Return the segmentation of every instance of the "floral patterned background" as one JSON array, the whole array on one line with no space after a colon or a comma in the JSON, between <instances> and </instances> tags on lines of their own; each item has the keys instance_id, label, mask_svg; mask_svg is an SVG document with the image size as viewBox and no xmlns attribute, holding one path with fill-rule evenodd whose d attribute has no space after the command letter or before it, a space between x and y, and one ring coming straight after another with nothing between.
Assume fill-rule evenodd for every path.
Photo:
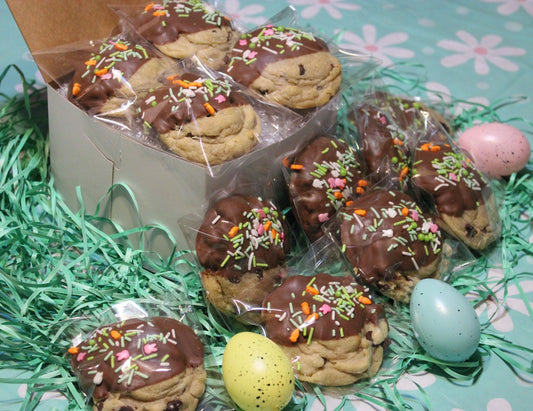
<instances>
[{"instance_id":1,"label":"floral patterned background","mask_svg":"<svg viewBox=\"0 0 533 411\"><path fill-rule=\"evenodd\" d=\"M441 98L448 102L453 98L462 100L455 114L470 108L472 102L495 106L504 101L516 101L498 110L501 118L525 118L533 122L531 99L533 92L533 0L408 0L286 0L219 0L217 6L249 28L260 24L289 4L295 8L300 26L308 25L324 33L326 37L335 39L341 48L374 55L385 66L390 66L400 74L416 72L427 91L421 97L425 99ZM479 379L472 385L452 384L433 374L407 375L398 382L398 388L415 397L420 397L417 385L424 389L435 410L496 410L500 411L529 409L533 384L532 380L515 374L499 359L490 356ZM514 342L531 347L533 328L530 316L533 309L533 280L522 280L519 285L510 287L503 306L490 301L476 310L483 321L491 317L491 327ZM0 5L0 49L1 69L11 63L20 67L27 77L43 81L6 6L4 1ZM15 409L16 399L10 386L0 386L0 410ZM11 95L20 91L20 80L15 73L10 72L0 87L0 92ZM64 408L65 402L51 393L43 403L42 409ZM502 278L503 272L496 258L488 274L491 279ZM532 273L533 261L525 257L515 270ZM344 409L367 410L372 408L367 404L355 402L345 405ZM328 401L328 409L333 409L340 401L331 397ZM310 409L322 409L320 403L311 399ZM504 289L496 289L496 297L503 297ZM23 396L25 387L19 386L18 397ZM525 304L521 294L529 297L529 306ZM2 402L11 397L15 402ZM531 234L528 242L533 242Z\"/></svg>"}]
</instances>

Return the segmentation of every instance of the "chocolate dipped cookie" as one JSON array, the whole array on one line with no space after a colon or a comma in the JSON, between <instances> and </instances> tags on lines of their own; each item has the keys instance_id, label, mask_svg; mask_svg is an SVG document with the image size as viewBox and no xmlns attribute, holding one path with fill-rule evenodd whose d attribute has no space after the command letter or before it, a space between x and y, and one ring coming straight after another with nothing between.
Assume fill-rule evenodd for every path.
<instances>
[{"instance_id":1,"label":"chocolate dipped cookie","mask_svg":"<svg viewBox=\"0 0 533 411\"><path fill-rule=\"evenodd\" d=\"M286 164L289 171L289 197L296 219L311 242L316 240L323 236L322 225L340 208L353 199L364 193L367 187L368 183L364 176L363 167L356 151L343 141L332 137L319 136L294 155L290 163Z\"/></svg>"},{"instance_id":2,"label":"chocolate dipped cookie","mask_svg":"<svg viewBox=\"0 0 533 411\"><path fill-rule=\"evenodd\" d=\"M482 250L492 243L499 237L500 229L499 217L495 202L494 194L481 173L461 151L449 144L443 143L423 143L416 148L414 159L414 170L412 180L414 187L420 191L423 198L428 199L439 221L439 225L447 232L460 240L470 247L476 250Z\"/></svg>"},{"instance_id":3,"label":"chocolate dipped cookie","mask_svg":"<svg viewBox=\"0 0 533 411\"><path fill-rule=\"evenodd\" d=\"M75 71L68 87L67 98L91 114L104 114L112 116L124 116L127 110L135 101L140 94L156 82L159 74L171 66L171 61L156 55L153 50L140 43L120 37L113 37L100 42L95 42L91 50L87 50L86 59L81 67Z\"/></svg>"},{"instance_id":4,"label":"chocolate dipped cookie","mask_svg":"<svg viewBox=\"0 0 533 411\"><path fill-rule=\"evenodd\" d=\"M244 96L235 92L227 80L205 78L191 72L180 75L169 76L165 84L151 91L145 95L138 109L140 117L146 127L155 130L163 144L170 150L188 160L204 164L215 165L240 156L250 151L257 143L261 128L260 119L252 106Z\"/></svg>"},{"instance_id":5,"label":"chocolate dipped cookie","mask_svg":"<svg viewBox=\"0 0 533 411\"><path fill-rule=\"evenodd\" d=\"M73 370L78 377L81 388L93 398L93 409L100 411L125 410L149 410L153 411L180 410L194 410L205 388L206 374L203 363L204 347L192 329L179 321L165 317L152 317L154 318L131 319L98 328L87 339L68 350Z\"/></svg>"},{"instance_id":6,"label":"chocolate dipped cookie","mask_svg":"<svg viewBox=\"0 0 533 411\"><path fill-rule=\"evenodd\" d=\"M310 33L287 27L267 25L242 35L233 47L226 71L235 81L257 92L270 101L294 109L309 109L326 104L338 91L342 78L342 72L341 65L337 59L330 51L327 44Z\"/></svg>"},{"instance_id":7,"label":"chocolate dipped cookie","mask_svg":"<svg viewBox=\"0 0 533 411\"><path fill-rule=\"evenodd\" d=\"M201 1L167 0L161 3L148 3L143 12L134 18L133 22L139 33L164 54L174 58L189 58L195 55L206 66L216 70L223 69L229 53L239 34L235 31L229 18L225 16L208 4Z\"/></svg>"},{"instance_id":8,"label":"chocolate dipped cookie","mask_svg":"<svg viewBox=\"0 0 533 411\"><path fill-rule=\"evenodd\" d=\"M420 279L437 276L442 254L441 250L442 244L441 231L429 214L424 212L410 196L400 191L378 189L369 192L355 200L347 207L339 213L340 223L340 241L343 253L352 265L356 274L364 284L375 288L388 297L401 302L409 302L414 287Z\"/></svg>"},{"instance_id":9,"label":"chocolate dipped cookie","mask_svg":"<svg viewBox=\"0 0 533 411\"><path fill-rule=\"evenodd\" d=\"M196 237L196 252L203 269L201 273L201 281L208 300L222 313L231 315L240 314L254 308L261 307L263 298L277 286L285 275L285 263L289 247L285 218L272 202L258 197L235 195L218 201L207 212ZM259 317L248 315L247 319Z\"/></svg>"},{"instance_id":10,"label":"chocolate dipped cookie","mask_svg":"<svg viewBox=\"0 0 533 411\"><path fill-rule=\"evenodd\" d=\"M388 333L388 323L386 319L383 306L372 301L368 293L368 289L359 284L350 276L332 276L323 272L312 276L295 275L288 278L277 288L265 298L263 305L263 317L267 335L273 341L278 344L292 362L298 380L324 385L343 386L375 375L381 366L384 347Z\"/></svg>"}]
</instances>

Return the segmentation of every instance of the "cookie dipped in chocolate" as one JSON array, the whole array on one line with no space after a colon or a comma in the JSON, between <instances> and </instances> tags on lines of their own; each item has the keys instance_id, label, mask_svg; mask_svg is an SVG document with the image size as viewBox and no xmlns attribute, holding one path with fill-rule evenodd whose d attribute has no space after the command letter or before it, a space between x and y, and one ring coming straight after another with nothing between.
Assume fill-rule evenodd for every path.
<instances>
[{"instance_id":1,"label":"cookie dipped in chocolate","mask_svg":"<svg viewBox=\"0 0 533 411\"><path fill-rule=\"evenodd\" d=\"M339 61L330 51L328 45L322 40L316 37L311 33L292 28L280 26L267 25L242 35L234 45L226 69L226 73L239 83L257 92L270 101L297 110L305 110L323 105L330 101L338 91L342 78L342 69Z\"/></svg>"},{"instance_id":2,"label":"cookie dipped in chocolate","mask_svg":"<svg viewBox=\"0 0 533 411\"><path fill-rule=\"evenodd\" d=\"M79 378L80 385L85 392L91 392L95 403L106 400L113 393L130 393L148 387L153 387L185 372L189 369L203 369L203 345L192 329L179 321L165 317L155 317L142 319L131 319L98 328L84 341L68 350L71 357L72 368Z\"/></svg>"},{"instance_id":3,"label":"cookie dipped in chocolate","mask_svg":"<svg viewBox=\"0 0 533 411\"><path fill-rule=\"evenodd\" d=\"M209 274L226 277L230 282L238 283L244 273L253 273L261 278L263 271L284 265L289 248L286 223L285 218L272 202L258 197L236 195L217 201L206 214L197 235L196 244L196 251L200 263Z\"/></svg>"},{"instance_id":4,"label":"cookie dipped in chocolate","mask_svg":"<svg viewBox=\"0 0 533 411\"><path fill-rule=\"evenodd\" d=\"M332 137L320 136L314 139L293 157L290 164L286 164L290 174L289 181L289 192L291 204L298 222L309 239L312 242L323 236L322 226L338 209L354 198L364 193L368 184L367 180L363 178L364 174L362 164L355 150L343 141Z\"/></svg>"},{"instance_id":5,"label":"cookie dipped in chocolate","mask_svg":"<svg viewBox=\"0 0 533 411\"><path fill-rule=\"evenodd\" d=\"M210 5L201 1L168 0L162 3L150 3L145 6L144 11L132 18L132 23L139 33L162 52L167 55L174 58L187 58L197 55L202 62L215 69L221 69L232 46L238 36L229 18L216 10Z\"/></svg>"},{"instance_id":6,"label":"cookie dipped in chocolate","mask_svg":"<svg viewBox=\"0 0 533 411\"><path fill-rule=\"evenodd\" d=\"M400 191L376 189L356 199L346 209L339 213L340 222L340 239L342 250L363 283L376 288L385 295L402 302L409 302L413 287L420 279L437 275L442 253L441 254L442 241L440 229L428 213L424 213L414 200L408 195Z\"/></svg>"},{"instance_id":7,"label":"cookie dipped in chocolate","mask_svg":"<svg viewBox=\"0 0 533 411\"><path fill-rule=\"evenodd\" d=\"M458 148L446 143L423 143L416 148L412 181L415 188L420 190L423 198L429 198L435 212L440 220L440 225L448 232L461 240L474 249L481 250L496 240L500 231L498 213L496 209L494 194L481 173L467 157Z\"/></svg>"},{"instance_id":8,"label":"cookie dipped in chocolate","mask_svg":"<svg viewBox=\"0 0 533 411\"><path fill-rule=\"evenodd\" d=\"M112 112L120 103L131 104L137 96L137 91L155 80L159 68L164 67L166 63L157 57L152 50L139 43L119 37L114 37L101 42L95 42L92 50L87 50L86 58L82 68L76 70L68 87L68 98L92 114ZM120 100L115 104L108 104L114 98Z\"/></svg>"},{"instance_id":9,"label":"cookie dipped in chocolate","mask_svg":"<svg viewBox=\"0 0 533 411\"><path fill-rule=\"evenodd\" d=\"M385 318L383 306L372 301L367 288L357 283L352 276L334 276L324 273L319 273L313 276L295 275L287 278L282 284L266 297L263 306L263 316L268 337L278 344L288 346L313 340L330 341L360 334L367 322L377 325L379 320Z\"/></svg>"},{"instance_id":10,"label":"cookie dipped in chocolate","mask_svg":"<svg viewBox=\"0 0 533 411\"><path fill-rule=\"evenodd\" d=\"M236 93L232 93L232 87L226 80L222 79L217 80L199 76L193 73L185 73L180 75L172 75L168 77L166 83L145 95L139 107L140 117L147 126L153 127L161 134L181 128L185 124L193 122L198 119L206 116L210 116L226 108L250 104L244 97Z\"/></svg>"}]
</instances>

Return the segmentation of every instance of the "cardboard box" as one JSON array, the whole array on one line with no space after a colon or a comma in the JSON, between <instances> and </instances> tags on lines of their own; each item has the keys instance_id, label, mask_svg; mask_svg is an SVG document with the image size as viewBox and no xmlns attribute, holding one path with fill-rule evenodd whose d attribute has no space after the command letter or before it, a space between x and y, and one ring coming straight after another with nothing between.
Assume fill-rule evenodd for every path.
<instances>
[{"instance_id":1,"label":"cardboard box","mask_svg":"<svg viewBox=\"0 0 533 411\"><path fill-rule=\"evenodd\" d=\"M284 182L281 173L281 164L273 164L273 159L279 158L330 127L337 115L333 107L323 109L294 134L281 141L254 151L236 160L217 166L213 177L207 168L184 160L172 154L142 144L126 134L92 118L68 101L50 83L48 91L51 170L56 188L68 206L76 212L80 206L77 191L80 187L86 213L93 214L98 209L99 213L126 229L137 227L142 224L159 224L165 229L152 231L143 237L144 247L168 257L173 245L164 230L170 231L179 249L189 249L189 243L178 222L180 218L203 209L207 205L210 195L217 189L240 184L266 184L272 181L282 191ZM105 38L117 24L117 18L107 7L107 1L97 0L82 2L75 0L8 0L7 2L28 45L43 73L41 57L38 52L76 41ZM235 166L235 161L243 164L238 170ZM270 175L264 171L274 168L274 173Z\"/></svg>"}]
</instances>

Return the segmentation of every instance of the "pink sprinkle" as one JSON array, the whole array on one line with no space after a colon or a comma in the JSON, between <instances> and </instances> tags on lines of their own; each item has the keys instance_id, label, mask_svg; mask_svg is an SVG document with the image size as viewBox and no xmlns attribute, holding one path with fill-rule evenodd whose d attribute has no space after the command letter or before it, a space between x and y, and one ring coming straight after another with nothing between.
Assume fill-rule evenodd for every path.
<instances>
[{"instance_id":1,"label":"pink sprinkle","mask_svg":"<svg viewBox=\"0 0 533 411\"><path fill-rule=\"evenodd\" d=\"M379 119L381 123L385 125L386 123L387 125L387 121L385 116L381 116L383 117L379 117L381 118Z\"/></svg>"},{"instance_id":2,"label":"pink sprinkle","mask_svg":"<svg viewBox=\"0 0 533 411\"><path fill-rule=\"evenodd\" d=\"M439 227L438 226L437 224L433 223L431 223L430 226L430 231L433 233L437 232Z\"/></svg>"},{"instance_id":3,"label":"pink sprinkle","mask_svg":"<svg viewBox=\"0 0 533 411\"><path fill-rule=\"evenodd\" d=\"M239 45L243 46L247 45L247 40L245 39L240 39L239 41Z\"/></svg>"},{"instance_id":4,"label":"pink sprinkle","mask_svg":"<svg viewBox=\"0 0 533 411\"><path fill-rule=\"evenodd\" d=\"M107 73L102 75L99 77L103 80L107 80L112 78L112 74L111 73Z\"/></svg>"},{"instance_id":5,"label":"pink sprinkle","mask_svg":"<svg viewBox=\"0 0 533 411\"><path fill-rule=\"evenodd\" d=\"M319 223L320 222L322 223L328 220L329 218L328 213L320 213L318 216Z\"/></svg>"},{"instance_id":6,"label":"pink sprinkle","mask_svg":"<svg viewBox=\"0 0 533 411\"><path fill-rule=\"evenodd\" d=\"M258 54L257 51L251 51L248 56L248 58L252 59Z\"/></svg>"},{"instance_id":7,"label":"pink sprinkle","mask_svg":"<svg viewBox=\"0 0 533 411\"><path fill-rule=\"evenodd\" d=\"M264 225L262 224L258 227L257 232L258 230L258 235L263 235L265 231L264 229Z\"/></svg>"},{"instance_id":8,"label":"pink sprinkle","mask_svg":"<svg viewBox=\"0 0 533 411\"><path fill-rule=\"evenodd\" d=\"M336 188L337 187L341 188L341 189L345 187L345 182L344 180L340 178L336 178L335 181Z\"/></svg>"},{"instance_id":9,"label":"pink sprinkle","mask_svg":"<svg viewBox=\"0 0 533 411\"><path fill-rule=\"evenodd\" d=\"M266 218L266 214L265 213L261 208L258 212L260 217L262 218Z\"/></svg>"},{"instance_id":10,"label":"pink sprinkle","mask_svg":"<svg viewBox=\"0 0 533 411\"><path fill-rule=\"evenodd\" d=\"M143 349L145 354L148 355L158 351L157 347L155 343L148 343L150 344L146 344Z\"/></svg>"},{"instance_id":11,"label":"pink sprinkle","mask_svg":"<svg viewBox=\"0 0 533 411\"><path fill-rule=\"evenodd\" d=\"M449 173L449 178L453 181L457 181L457 175L453 173Z\"/></svg>"},{"instance_id":12,"label":"pink sprinkle","mask_svg":"<svg viewBox=\"0 0 533 411\"><path fill-rule=\"evenodd\" d=\"M218 103L222 103L226 101L226 100L225 96L221 95L217 95L215 98L215 99Z\"/></svg>"},{"instance_id":13,"label":"pink sprinkle","mask_svg":"<svg viewBox=\"0 0 533 411\"><path fill-rule=\"evenodd\" d=\"M412 210L411 214L411 218L412 217L414 221L418 221L419 217L418 212L417 214L416 210Z\"/></svg>"},{"instance_id":14,"label":"pink sprinkle","mask_svg":"<svg viewBox=\"0 0 533 411\"><path fill-rule=\"evenodd\" d=\"M332 178L328 178L328 180L327 180L330 187L331 188L335 188L335 178L331 177Z\"/></svg>"},{"instance_id":15,"label":"pink sprinkle","mask_svg":"<svg viewBox=\"0 0 533 411\"><path fill-rule=\"evenodd\" d=\"M117 360L121 361L126 359L130 357L130 354L128 350L124 350L120 352L119 352L116 354Z\"/></svg>"},{"instance_id":16,"label":"pink sprinkle","mask_svg":"<svg viewBox=\"0 0 533 411\"><path fill-rule=\"evenodd\" d=\"M82 352L77 355L76 360L79 362L83 360L87 354L88 353Z\"/></svg>"},{"instance_id":17,"label":"pink sprinkle","mask_svg":"<svg viewBox=\"0 0 533 411\"><path fill-rule=\"evenodd\" d=\"M264 31L264 35L268 36L272 36L274 34L274 30L270 28Z\"/></svg>"},{"instance_id":18,"label":"pink sprinkle","mask_svg":"<svg viewBox=\"0 0 533 411\"><path fill-rule=\"evenodd\" d=\"M319 309L320 313L321 311L324 315L332 311L331 307L327 304L323 304Z\"/></svg>"},{"instance_id":19,"label":"pink sprinkle","mask_svg":"<svg viewBox=\"0 0 533 411\"><path fill-rule=\"evenodd\" d=\"M267 26L265 27L270 28L274 27L274 25L270 23L270 24L265 25Z\"/></svg>"}]
</instances>

